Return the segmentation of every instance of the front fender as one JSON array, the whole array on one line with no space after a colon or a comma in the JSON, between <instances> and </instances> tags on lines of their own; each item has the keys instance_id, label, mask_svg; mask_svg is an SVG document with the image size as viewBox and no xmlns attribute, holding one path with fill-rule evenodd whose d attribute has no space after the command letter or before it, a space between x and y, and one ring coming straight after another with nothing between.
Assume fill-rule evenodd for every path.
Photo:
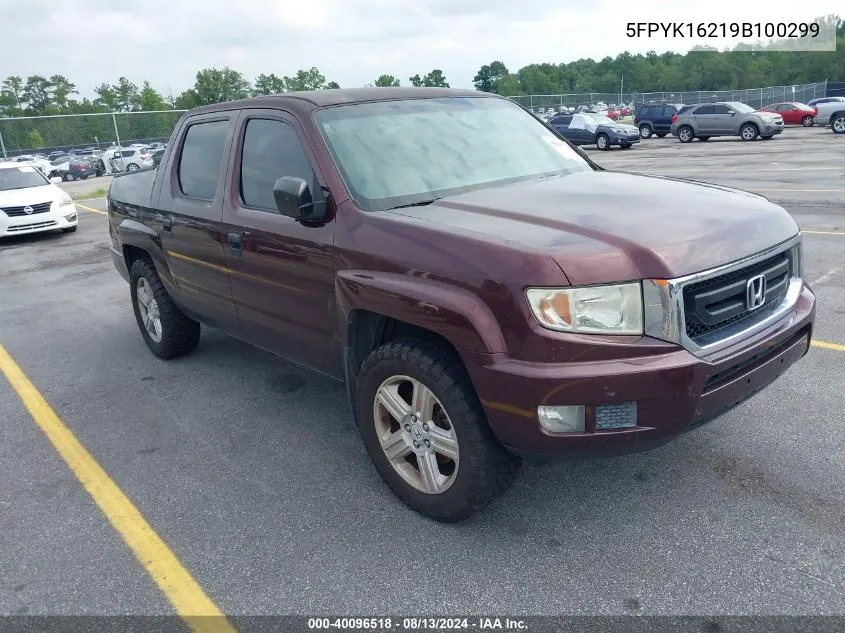
<instances>
[{"instance_id":1,"label":"front fender","mask_svg":"<svg viewBox=\"0 0 845 633\"><path fill-rule=\"evenodd\" d=\"M445 338L458 350L488 353L497 353L506 351L505 339L494 314L478 296L465 289L434 280L402 274L359 270L346 270L338 273L336 279L336 292L341 322L339 329L346 345L346 323L350 312L358 308L400 320L436 333Z\"/></svg>"}]
</instances>

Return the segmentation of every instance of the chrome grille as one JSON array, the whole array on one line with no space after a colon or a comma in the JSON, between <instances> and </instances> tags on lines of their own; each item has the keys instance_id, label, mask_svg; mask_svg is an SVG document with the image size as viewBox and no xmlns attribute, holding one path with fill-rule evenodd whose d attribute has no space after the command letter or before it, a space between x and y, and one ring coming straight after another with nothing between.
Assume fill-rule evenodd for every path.
<instances>
[{"instance_id":1,"label":"chrome grille","mask_svg":"<svg viewBox=\"0 0 845 633\"><path fill-rule=\"evenodd\" d=\"M51 208L52 202L48 201L48 202L22 206L10 206L0 207L0 211L3 211L8 217L19 217L49 212ZM25 210L28 206L33 210L28 214Z\"/></svg>"}]
</instances>

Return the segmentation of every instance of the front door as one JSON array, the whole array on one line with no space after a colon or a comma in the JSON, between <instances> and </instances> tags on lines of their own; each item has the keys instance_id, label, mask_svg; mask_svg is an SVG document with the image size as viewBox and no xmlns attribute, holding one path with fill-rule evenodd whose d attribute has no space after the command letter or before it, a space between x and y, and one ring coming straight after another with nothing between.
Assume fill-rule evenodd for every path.
<instances>
[{"instance_id":1,"label":"front door","mask_svg":"<svg viewBox=\"0 0 845 633\"><path fill-rule=\"evenodd\" d=\"M708 131L714 135L723 134L731 134L735 133L736 113L728 106L721 104L714 104L713 109L713 113L710 118L712 123Z\"/></svg>"},{"instance_id":2,"label":"front door","mask_svg":"<svg viewBox=\"0 0 845 633\"><path fill-rule=\"evenodd\" d=\"M279 213L274 200L274 184L278 178L286 176L299 177L308 183L315 201L324 195L322 175L316 170L311 150L296 120L279 110L258 110L243 111L238 123L236 149L232 157L233 167L224 206L224 219L228 226L226 260L243 335L256 345L334 376L342 375L335 303L333 253L334 225L333 217L318 225L306 225Z\"/></svg>"}]
</instances>

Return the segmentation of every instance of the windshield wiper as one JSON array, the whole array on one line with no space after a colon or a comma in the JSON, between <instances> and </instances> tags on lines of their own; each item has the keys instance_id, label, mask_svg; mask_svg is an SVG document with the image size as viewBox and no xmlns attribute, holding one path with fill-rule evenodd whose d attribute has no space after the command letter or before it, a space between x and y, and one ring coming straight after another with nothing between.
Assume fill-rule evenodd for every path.
<instances>
[{"instance_id":1,"label":"windshield wiper","mask_svg":"<svg viewBox=\"0 0 845 633\"><path fill-rule=\"evenodd\" d=\"M405 208L426 206L436 202L440 198L435 198L433 199L427 200L411 203L404 204L389 208L386 210L391 210Z\"/></svg>"}]
</instances>

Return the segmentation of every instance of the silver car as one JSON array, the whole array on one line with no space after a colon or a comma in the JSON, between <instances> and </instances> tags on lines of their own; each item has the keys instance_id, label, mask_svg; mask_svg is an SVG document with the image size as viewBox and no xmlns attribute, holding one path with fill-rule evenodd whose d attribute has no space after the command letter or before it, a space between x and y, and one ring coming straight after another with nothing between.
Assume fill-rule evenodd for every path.
<instances>
[{"instance_id":1,"label":"silver car","mask_svg":"<svg viewBox=\"0 0 845 633\"><path fill-rule=\"evenodd\" d=\"M746 141L752 141L759 137L767 140L783 131L784 125L782 116L774 113L758 112L746 104L738 102L720 102L716 103L699 104L674 117L670 131L682 142L690 142L696 138L703 141L715 136L739 136Z\"/></svg>"}]
</instances>

